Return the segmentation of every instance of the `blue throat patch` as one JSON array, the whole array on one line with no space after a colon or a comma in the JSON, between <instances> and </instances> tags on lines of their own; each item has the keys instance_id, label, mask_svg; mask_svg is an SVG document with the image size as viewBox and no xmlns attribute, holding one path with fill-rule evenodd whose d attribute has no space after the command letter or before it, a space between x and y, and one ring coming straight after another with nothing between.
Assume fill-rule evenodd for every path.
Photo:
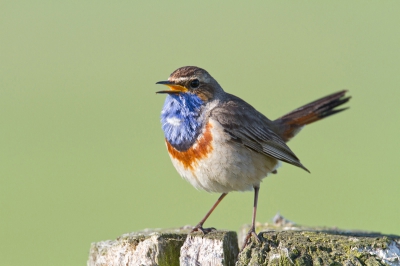
<instances>
[{"instance_id":1,"label":"blue throat patch","mask_svg":"<svg viewBox=\"0 0 400 266\"><path fill-rule=\"evenodd\" d=\"M196 95L191 93L181 93L179 94L169 94L166 98L161 114L161 119L162 127L166 140L176 149L180 151L186 151L193 145L201 131L203 119L200 115L200 109L204 102Z\"/></svg>"}]
</instances>

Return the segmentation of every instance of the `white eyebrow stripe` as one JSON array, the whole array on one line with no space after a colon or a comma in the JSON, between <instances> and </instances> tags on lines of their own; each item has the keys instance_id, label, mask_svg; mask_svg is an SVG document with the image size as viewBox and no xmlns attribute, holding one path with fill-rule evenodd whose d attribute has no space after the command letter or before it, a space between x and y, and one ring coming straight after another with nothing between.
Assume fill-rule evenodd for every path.
<instances>
[{"instance_id":1,"label":"white eyebrow stripe","mask_svg":"<svg viewBox=\"0 0 400 266\"><path fill-rule=\"evenodd\" d=\"M190 79L187 77L178 77L180 78L175 78L169 81L173 81L177 83L184 81L186 81Z\"/></svg>"}]
</instances>

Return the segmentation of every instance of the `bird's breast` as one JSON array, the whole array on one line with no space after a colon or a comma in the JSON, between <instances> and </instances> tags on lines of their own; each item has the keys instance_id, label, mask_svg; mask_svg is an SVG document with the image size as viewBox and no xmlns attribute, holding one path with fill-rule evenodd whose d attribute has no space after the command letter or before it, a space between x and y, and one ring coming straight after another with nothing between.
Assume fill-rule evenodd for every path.
<instances>
[{"instance_id":1,"label":"bird's breast","mask_svg":"<svg viewBox=\"0 0 400 266\"><path fill-rule=\"evenodd\" d=\"M231 141L229 136L219 122L210 118L193 144L187 150L179 151L166 139L166 145L173 164L180 175L198 189L202 189L210 192L227 193L231 191L241 191L250 190L256 185L269 173L275 170L278 165L278 160L253 151L236 142Z\"/></svg>"}]
</instances>

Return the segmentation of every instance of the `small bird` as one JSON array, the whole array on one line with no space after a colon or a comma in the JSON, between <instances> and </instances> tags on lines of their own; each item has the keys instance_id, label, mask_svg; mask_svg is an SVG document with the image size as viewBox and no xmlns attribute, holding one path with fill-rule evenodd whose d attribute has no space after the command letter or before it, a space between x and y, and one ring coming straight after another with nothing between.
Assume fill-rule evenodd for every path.
<instances>
[{"instance_id":1,"label":"small bird","mask_svg":"<svg viewBox=\"0 0 400 266\"><path fill-rule=\"evenodd\" d=\"M176 69L169 77L167 81L162 81L155 83L169 86L168 90L157 91L167 95L161 114L161 121L167 149L173 164L180 175L196 188L211 192L223 193L202 220L193 228L192 232L197 231L207 233L215 228L203 228L204 223L216 207L229 192L254 190L254 201L251 227L245 238L244 246L248 243L252 236L259 242L255 229L255 223L260 182L270 173L275 174L282 161L309 171L286 144L293 137L306 125L340 112L348 108L335 109L339 106L349 101L350 97L345 97L346 90L340 91L305 105L275 120L270 120L245 101L224 91L217 81L204 69L193 66L187 66Z\"/></svg>"}]
</instances>

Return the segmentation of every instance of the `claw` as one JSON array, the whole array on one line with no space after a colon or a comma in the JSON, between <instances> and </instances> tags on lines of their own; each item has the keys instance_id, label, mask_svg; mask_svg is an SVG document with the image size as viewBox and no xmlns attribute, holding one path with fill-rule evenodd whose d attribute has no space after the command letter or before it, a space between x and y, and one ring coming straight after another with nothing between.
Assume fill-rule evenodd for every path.
<instances>
[{"instance_id":1,"label":"claw","mask_svg":"<svg viewBox=\"0 0 400 266\"><path fill-rule=\"evenodd\" d=\"M206 234L212 231L214 231L217 229L213 227L209 228L204 228L203 229L202 224L200 224L196 225L192 230L191 233L193 233L197 231L201 231L204 234Z\"/></svg>"},{"instance_id":2,"label":"claw","mask_svg":"<svg viewBox=\"0 0 400 266\"><path fill-rule=\"evenodd\" d=\"M261 242L261 241L255 231L255 229L253 226L248 232L245 239L244 243L240 251L241 253L247 245L248 244L251 242L251 240L250 242L252 236L253 236L257 243L260 244Z\"/></svg>"}]
</instances>

